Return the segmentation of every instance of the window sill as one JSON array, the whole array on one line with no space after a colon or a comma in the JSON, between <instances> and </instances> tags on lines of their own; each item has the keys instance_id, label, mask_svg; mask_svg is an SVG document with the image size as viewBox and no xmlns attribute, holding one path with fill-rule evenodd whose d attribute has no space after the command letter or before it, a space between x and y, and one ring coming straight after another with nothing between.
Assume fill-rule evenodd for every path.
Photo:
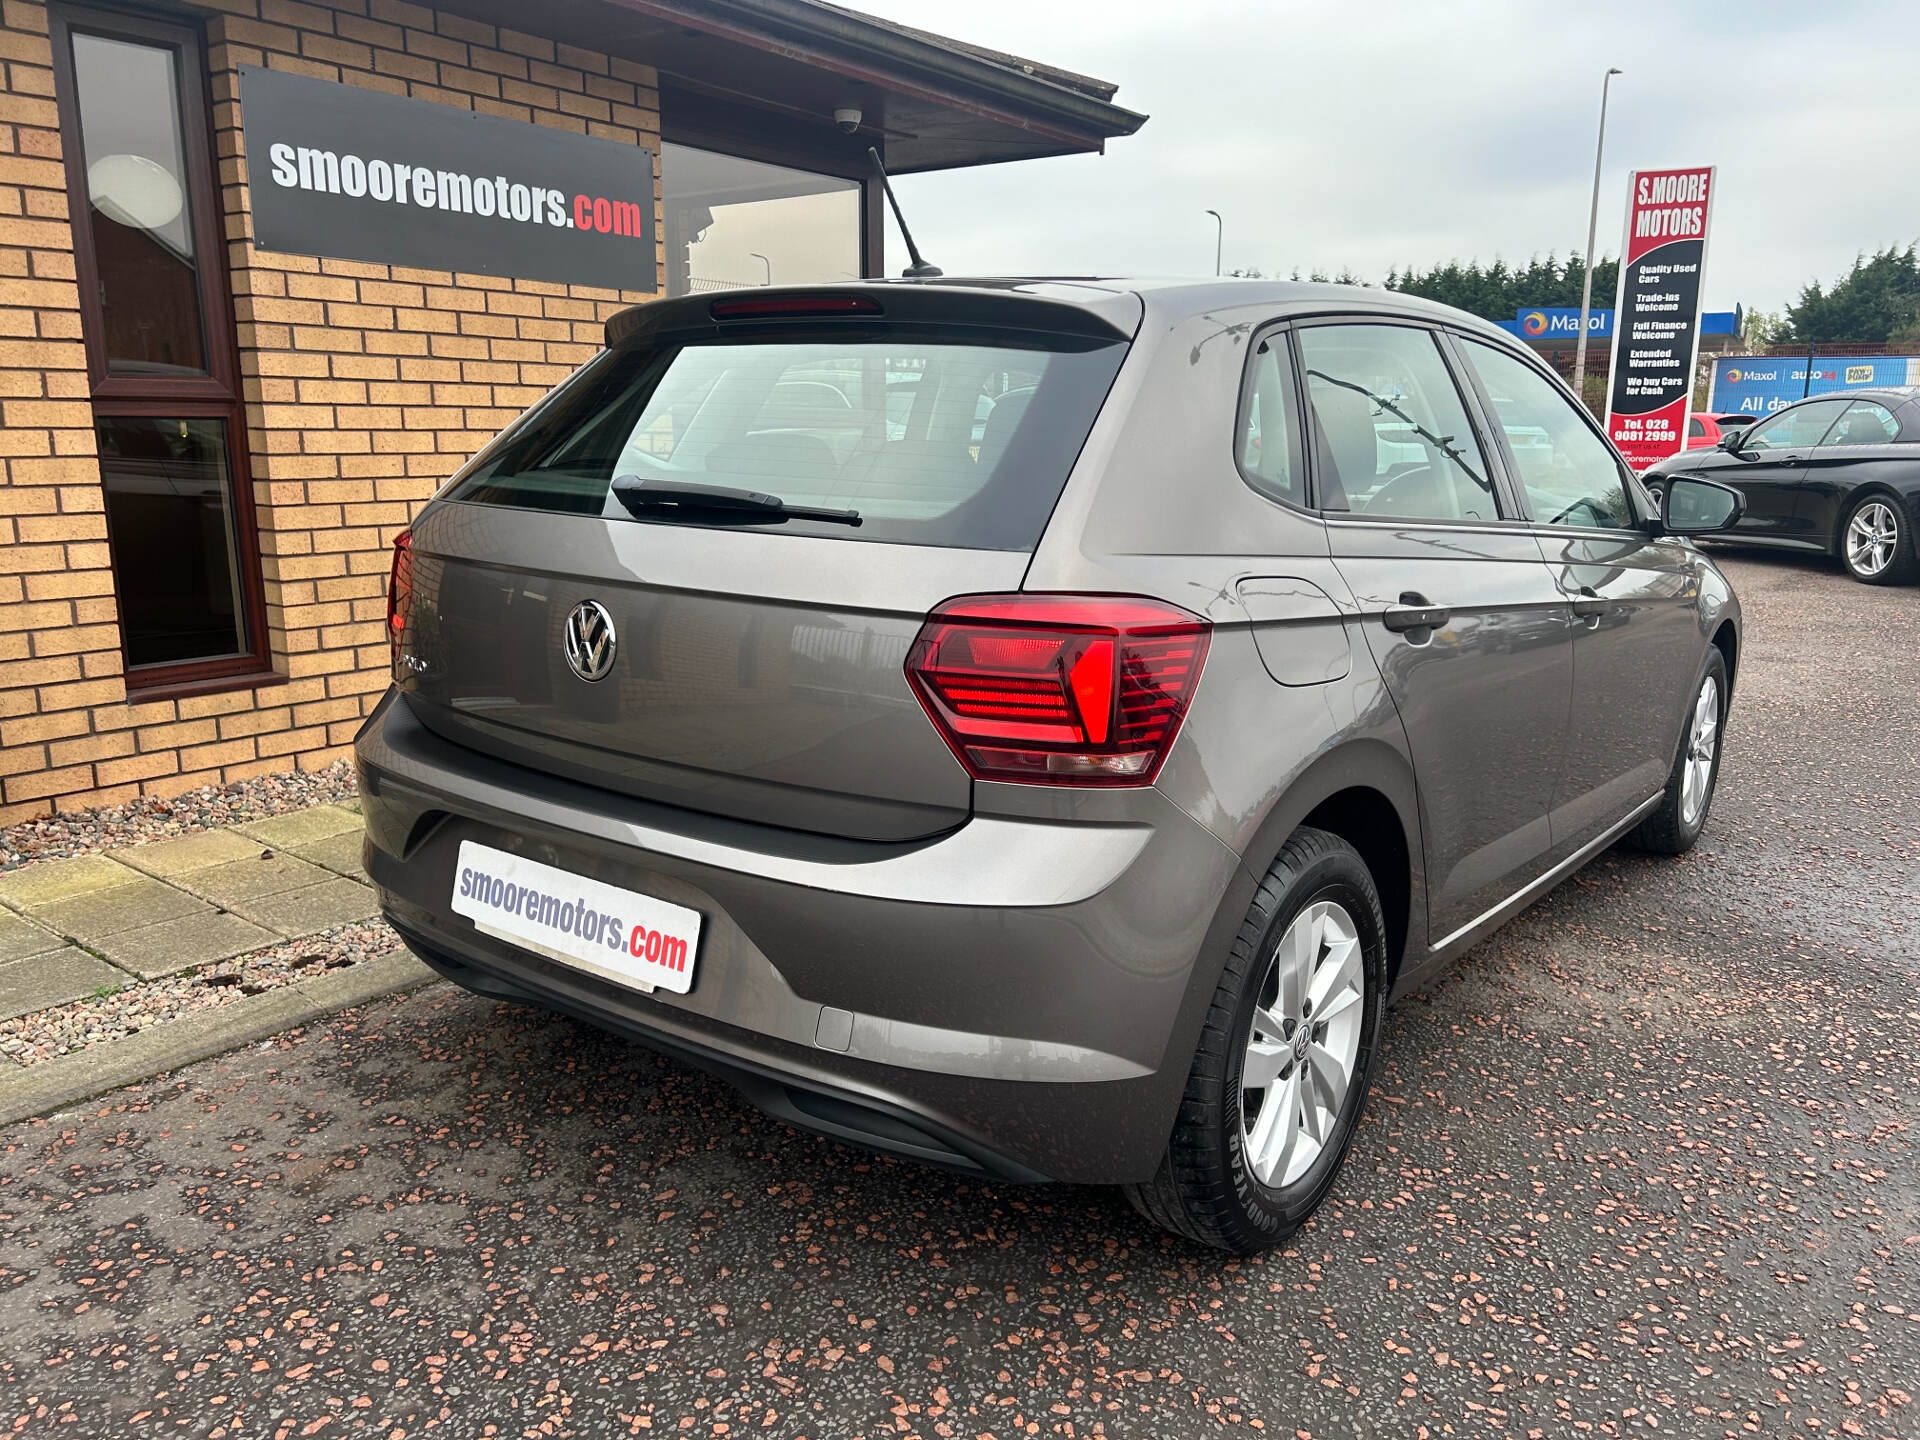
<instances>
[{"instance_id":1,"label":"window sill","mask_svg":"<svg viewBox=\"0 0 1920 1440\"><path fill-rule=\"evenodd\" d=\"M276 671L268 670L233 674L174 679L162 674L146 680L131 673L125 677L129 703L143 703L151 701L186 698L221 692L266 688L287 684L289 676Z\"/></svg>"}]
</instances>

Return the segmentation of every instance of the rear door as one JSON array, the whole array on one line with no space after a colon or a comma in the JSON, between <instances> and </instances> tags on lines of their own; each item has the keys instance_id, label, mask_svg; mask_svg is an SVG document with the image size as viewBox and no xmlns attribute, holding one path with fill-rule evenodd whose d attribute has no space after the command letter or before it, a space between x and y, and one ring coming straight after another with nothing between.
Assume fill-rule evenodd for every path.
<instances>
[{"instance_id":1,"label":"rear door","mask_svg":"<svg viewBox=\"0 0 1920 1440\"><path fill-rule=\"evenodd\" d=\"M1705 643L1698 624L1691 551L1679 538L1651 538L1637 523L1628 470L1590 418L1555 380L1524 358L1492 345L1461 337L1457 342L1497 423L1510 467L1557 585L1573 612L1572 693L1564 766L1554 793L1552 831L1556 862L1589 844L1662 787L1675 757L1682 715L1691 698ZM1545 446L1531 439L1545 432Z\"/></svg>"},{"instance_id":2,"label":"rear door","mask_svg":"<svg viewBox=\"0 0 1920 1440\"><path fill-rule=\"evenodd\" d=\"M1899 423L1889 408L1873 400L1857 399L1849 403L1810 454L1797 497L1795 518L1797 531L1811 542L1833 543L1855 488L1884 469L1912 459L1913 446L1898 444Z\"/></svg>"},{"instance_id":3,"label":"rear door","mask_svg":"<svg viewBox=\"0 0 1920 1440\"><path fill-rule=\"evenodd\" d=\"M922 311L955 298L889 296L846 318L779 312L713 324L703 301L660 305L671 320L606 352L477 459L415 525L413 610L396 681L423 723L450 739L521 765L615 792L720 816L834 836L900 841L951 829L970 813L971 782L907 686L905 653L930 608L952 595L1014 589L1127 348L1122 330L1081 307L965 297L966 324ZM603 677L569 658L568 625L584 616L574 649L590 653L611 630L611 660ZM692 497L673 511L620 498L634 485ZM993 406L976 437L980 396L1030 391L1030 404ZM751 497L754 509L714 509L698 486ZM774 514L765 496L809 515Z\"/></svg>"},{"instance_id":4,"label":"rear door","mask_svg":"<svg viewBox=\"0 0 1920 1440\"><path fill-rule=\"evenodd\" d=\"M1748 505L1735 534L1760 539L1785 541L1814 540L1800 514L1804 482L1814 449L1848 405L1844 399L1805 401L1754 425L1743 435L1737 451L1731 453L1731 462L1711 477L1740 488Z\"/></svg>"},{"instance_id":5,"label":"rear door","mask_svg":"<svg viewBox=\"0 0 1920 1440\"><path fill-rule=\"evenodd\" d=\"M1438 944L1545 872L1551 848L1548 812L1562 764L1571 682L1569 609L1526 526L1517 521L1434 331L1416 325L1344 322L1303 325L1296 331L1297 363L1307 391L1317 490L1334 561L1361 608L1361 626L1402 718L1417 770L1431 942Z\"/></svg>"}]
</instances>

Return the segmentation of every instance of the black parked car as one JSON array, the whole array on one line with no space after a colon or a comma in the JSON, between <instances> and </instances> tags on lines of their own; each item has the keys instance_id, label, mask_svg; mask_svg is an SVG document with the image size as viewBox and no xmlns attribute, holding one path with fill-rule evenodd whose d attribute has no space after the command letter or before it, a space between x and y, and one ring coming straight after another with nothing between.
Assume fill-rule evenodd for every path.
<instances>
[{"instance_id":1,"label":"black parked car","mask_svg":"<svg viewBox=\"0 0 1920 1440\"><path fill-rule=\"evenodd\" d=\"M1643 478L1652 490L1674 475L1699 476L1735 486L1745 494L1748 508L1728 540L1836 554L1854 578L1869 584L1905 584L1920 579L1920 557L1916 557L1915 526L1920 513L1920 389L1876 388L1815 397L1795 403L1750 426L1731 431L1715 448L1684 451L1649 468Z\"/></svg>"}]
</instances>

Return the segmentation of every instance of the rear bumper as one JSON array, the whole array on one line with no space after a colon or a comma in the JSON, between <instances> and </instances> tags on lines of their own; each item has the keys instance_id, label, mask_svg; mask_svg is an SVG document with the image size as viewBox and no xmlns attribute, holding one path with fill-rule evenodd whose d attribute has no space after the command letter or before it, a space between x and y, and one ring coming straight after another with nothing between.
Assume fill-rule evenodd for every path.
<instances>
[{"instance_id":1,"label":"rear bumper","mask_svg":"<svg viewBox=\"0 0 1920 1440\"><path fill-rule=\"evenodd\" d=\"M475 991L536 1000L632 1036L731 1080L756 1104L787 1121L906 1156L1012 1178L1107 1182L1147 1178L1156 1167L1191 1060L1190 1002L1199 956L1216 953L1213 932L1243 874L1229 848L1150 789L1104 802L1101 823L978 817L946 835L906 846L839 841L666 809L501 762L434 736L390 693L355 742L367 831L367 866L389 918L427 962ZM459 843L471 839L698 910L705 922L689 994L633 991L482 933L450 907Z\"/></svg>"}]
</instances>

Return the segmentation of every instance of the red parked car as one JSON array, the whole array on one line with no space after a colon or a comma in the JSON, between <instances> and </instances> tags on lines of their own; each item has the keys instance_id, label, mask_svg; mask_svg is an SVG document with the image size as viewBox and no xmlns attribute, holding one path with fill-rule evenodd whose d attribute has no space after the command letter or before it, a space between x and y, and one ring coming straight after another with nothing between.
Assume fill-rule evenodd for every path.
<instances>
[{"instance_id":1,"label":"red parked car","mask_svg":"<svg viewBox=\"0 0 1920 1440\"><path fill-rule=\"evenodd\" d=\"M1696 414L1691 416L1688 421L1685 449L1711 448L1718 445L1725 431L1716 417Z\"/></svg>"}]
</instances>

